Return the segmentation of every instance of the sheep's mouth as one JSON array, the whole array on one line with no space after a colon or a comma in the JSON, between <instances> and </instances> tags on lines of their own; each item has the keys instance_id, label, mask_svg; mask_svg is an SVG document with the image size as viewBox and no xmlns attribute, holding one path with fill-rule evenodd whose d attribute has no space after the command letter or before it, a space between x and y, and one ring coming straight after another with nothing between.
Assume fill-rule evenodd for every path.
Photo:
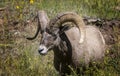
<instances>
[{"instance_id":1,"label":"sheep's mouth","mask_svg":"<svg viewBox=\"0 0 120 76\"><path fill-rule=\"evenodd\" d=\"M48 53L41 53L39 52L40 55L44 56Z\"/></svg>"}]
</instances>

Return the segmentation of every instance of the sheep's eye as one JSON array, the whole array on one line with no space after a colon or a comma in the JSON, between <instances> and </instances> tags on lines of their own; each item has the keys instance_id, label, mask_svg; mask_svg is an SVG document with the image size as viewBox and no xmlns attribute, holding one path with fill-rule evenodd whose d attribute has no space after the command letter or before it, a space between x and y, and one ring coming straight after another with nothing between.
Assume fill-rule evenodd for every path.
<instances>
[{"instance_id":1,"label":"sheep's eye","mask_svg":"<svg viewBox=\"0 0 120 76\"><path fill-rule=\"evenodd\" d=\"M51 32L50 29L46 28L46 32L49 34L53 33Z\"/></svg>"},{"instance_id":2,"label":"sheep's eye","mask_svg":"<svg viewBox=\"0 0 120 76\"><path fill-rule=\"evenodd\" d=\"M48 30L50 29L46 29L46 32L51 35L56 39L57 38L56 34L53 33L55 32Z\"/></svg>"}]
</instances>

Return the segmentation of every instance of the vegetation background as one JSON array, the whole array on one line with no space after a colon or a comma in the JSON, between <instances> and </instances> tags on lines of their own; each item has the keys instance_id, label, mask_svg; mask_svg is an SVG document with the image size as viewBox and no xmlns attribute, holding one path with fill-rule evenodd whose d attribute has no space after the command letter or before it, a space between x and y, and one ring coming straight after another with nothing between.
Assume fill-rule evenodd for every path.
<instances>
[{"instance_id":1,"label":"vegetation background","mask_svg":"<svg viewBox=\"0 0 120 76\"><path fill-rule=\"evenodd\" d=\"M110 19L116 19L120 20L120 0L0 0L0 76L59 76L58 72L54 69L53 62L53 53L52 51L47 54L49 55L44 56L40 56L38 53L37 49L39 44L40 38L40 34L35 40L31 41L26 40L27 35L28 36L33 36L36 30L37 21L32 21L33 19L36 15L37 10L45 10L50 18L53 18L57 13L61 12L72 11L77 13L82 16L88 16L93 18ZM120 29L115 28L113 32L114 32L117 37L117 41L114 45L113 44L111 49L106 50L106 55L103 64L99 65L103 68L91 67L89 68L85 71L84 72L85 76L90 76L91 72L93 76L120 76L120 35L118 34L119 30ZM74 70L71 76L77 76Z\"/></svg>"}]
</instances>

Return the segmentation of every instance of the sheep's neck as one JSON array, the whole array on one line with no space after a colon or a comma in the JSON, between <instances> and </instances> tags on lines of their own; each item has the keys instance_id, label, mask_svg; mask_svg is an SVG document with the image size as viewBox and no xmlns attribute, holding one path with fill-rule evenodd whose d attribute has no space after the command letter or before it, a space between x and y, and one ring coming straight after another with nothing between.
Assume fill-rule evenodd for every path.
<instances>
[{"instance_id":1,"label":"sheep's neck","mask_svg":"<svg viewBox=\"0 0 120 76\"><path fill-rule=\"evenodd\" d=\"M64 32L61 36L60 34L60 41L58 46L56 47L55 48L54 53L57 59L58 58L61 62L65 63L69 63L68 64L70 63L72 58L71 59L72 55L72 49L71 44L67 37L65 33Z\"/></svg>"}]
</instances>

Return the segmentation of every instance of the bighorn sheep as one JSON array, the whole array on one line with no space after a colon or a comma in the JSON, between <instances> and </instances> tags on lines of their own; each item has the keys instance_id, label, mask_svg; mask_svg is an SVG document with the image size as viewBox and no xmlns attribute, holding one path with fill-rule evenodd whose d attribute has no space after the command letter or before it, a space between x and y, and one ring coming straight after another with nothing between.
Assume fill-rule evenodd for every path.
<instances>
[{"instance_id":1,"label":"bighorn sheep","mask_svg":"<svg viewBox=\"0 0 120 76\"><path fill-rule=\"evenodd\" d=\"M36 35L32 38L27 38L31 40L34 39L37 35L40 30L42 35L40 43L39 50L38 50L40 54L45 55L48 51L52 49L54 52L54 66L56 70L60 72L61 75L70 74L70 68L67 66L70 66L76 69L77 68L81 67L79 66L84 66L89 64L92 61L97 61L101 60L104 56L105 49L105 45L106 45L103 37L101 33L98 28L97 28L93 26L85 26L85 25L81 17L80 17L75 13L71 12L63 13L58 14L57 16L49 21L49 20L45 12L43 11L39 11L38 16L39 25L38 28ZM66 22L70 22L74 23L73 26L69 26L69 24L65 24ZM80 43L79 41L80 38Z\"/></svg>"}]
</instances>

